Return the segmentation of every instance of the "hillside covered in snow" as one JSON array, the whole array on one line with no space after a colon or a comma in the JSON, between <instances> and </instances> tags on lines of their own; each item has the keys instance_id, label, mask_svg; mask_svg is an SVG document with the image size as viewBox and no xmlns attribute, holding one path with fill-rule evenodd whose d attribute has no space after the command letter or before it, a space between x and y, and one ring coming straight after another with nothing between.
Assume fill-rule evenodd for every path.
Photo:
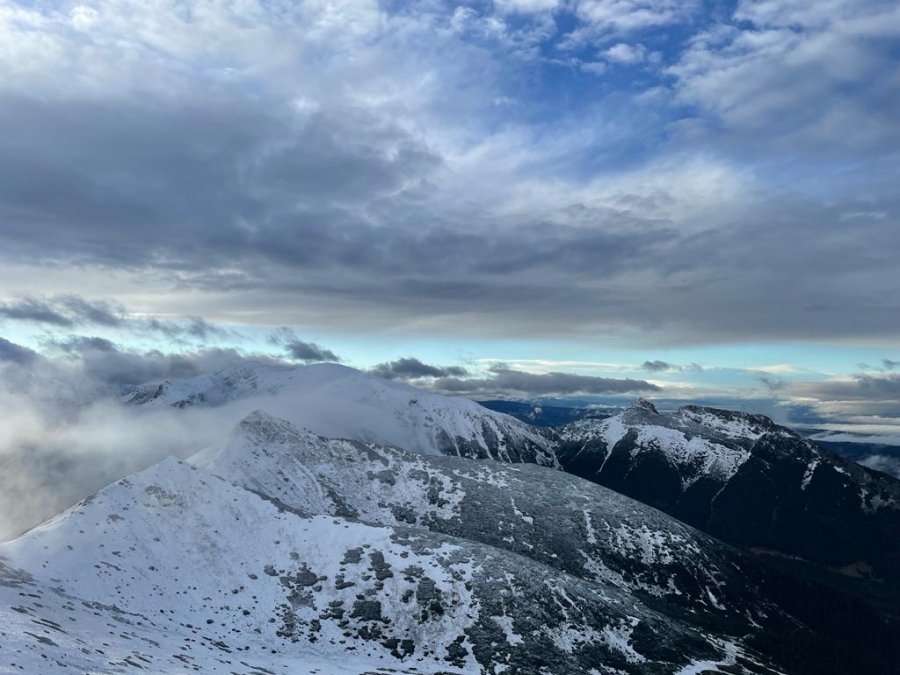
<instances>
[{"instance_id":1,"label":"hillside covered in snow","mask_svg":"<svg viewBox=\"0 0 900 675\"><path fill-rule=\"evenodd\" d=\"M770 656L757 652L759 622L786 627L790 624L741 582L733 552L649 509L604 489L548 469L415 456L398 450L316 438L262 414L242 422L228 446L193 460L208 471L171 459L117 483L19 539L2 546L0 667L27 673L131 672L290 673L436 672L449 673L695 673L701 664L723 664L740 673L773 673ZM559 481L531 494L545 472ZM241 480L242 488L210 472Z\"/></svg>"}]
</instances>

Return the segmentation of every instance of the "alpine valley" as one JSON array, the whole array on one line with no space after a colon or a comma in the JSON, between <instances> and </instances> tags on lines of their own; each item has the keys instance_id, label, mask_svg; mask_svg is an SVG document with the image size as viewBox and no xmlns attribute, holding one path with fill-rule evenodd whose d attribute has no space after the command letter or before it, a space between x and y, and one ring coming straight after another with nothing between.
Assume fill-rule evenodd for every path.
<instances>
[{"instance_id":1,"label":"alpine valley","mask_svg":"<svg viewBox=\"0 0 900 675\"><path fill-rule=\"evenodd\" d=\"M215 673L235 675L446 674L597 675L648 674L832 675L896 673L900 645L900 482L830 453L764 417L690 406L664 414L644 400L610 417L581 419L556 427L536 427L466 399L441 396L330 363L295 369L253 362L195 379L152 383L124 392L122 404L138 408L209 406L233 413L231 435L184 462L171 458L117 482L0 548L0 672L34 674Z\"/></svg>"}]
</instances>

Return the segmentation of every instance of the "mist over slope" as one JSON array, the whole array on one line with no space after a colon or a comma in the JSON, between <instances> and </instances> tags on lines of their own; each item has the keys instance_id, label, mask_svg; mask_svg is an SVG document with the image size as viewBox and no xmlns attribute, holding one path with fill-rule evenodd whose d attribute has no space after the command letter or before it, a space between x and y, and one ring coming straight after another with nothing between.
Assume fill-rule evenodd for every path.
<instances>
[{"instance_id":1,"label":"mist over slope","mask_svg":"<svg viewBox=\"0 0 900 675\"><path fill-rule=\"evenodd\" d=\"M396 381L383 379L338 364L319 364L293 369L258 363L249 363L225 369L207 377L168 381L135 388L124 396L127 404L153 409L166 407L187 408L200 407L225 408L236 412L259 409L323 436L350 438L392 445L423 454L443 454L553 465L554 461L551 445L539 432L512 417L488 410L468 398L443 396Z\"/></svg>"}]
</instances>

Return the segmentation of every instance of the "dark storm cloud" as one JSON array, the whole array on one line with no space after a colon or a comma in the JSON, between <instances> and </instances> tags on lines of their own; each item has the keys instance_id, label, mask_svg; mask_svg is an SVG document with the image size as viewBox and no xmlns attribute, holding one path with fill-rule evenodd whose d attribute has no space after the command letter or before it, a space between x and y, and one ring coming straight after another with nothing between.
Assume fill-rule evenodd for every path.
<instances>
[{"instance_id":1,"label":"dark storm cloud","mask_svg":"<svg viewBox=\"0 0 900 675\"><path fill-rule=\"evenodd\" d=\"M19 136L16 144L0 140L0 214L7 225L3 234L20 256L96 262L129 267L149 265L173 269L214 269L244 257L266 259L303 265L321 259L324 266L359 253L356 247L340 247L340 229L348 225L361 226L352 207L393 192L409 180L429 173L440 161L401 130L352 108L331 115L313 114L301 122L266 102L255 103L241 96L225 98L199 90L193 99L175 103L67 102L63 109L54 103L4 96L0 100L0 122ZM256 278L264 269L252 265L250 272Z\"/></svg>"},{"instance_id":2,"label":"dark storm cloud","mask_svg":"<svg viewBox=\"0 0 900 675\"><path fill-rule=\"evenodd\" d=\"M484 378L466 378L448 377L439 379L434 382L433 389L447 393L474 396L492 395L513 396L532 396L590 394L599 395L659 391L660 387L642 380L619 379L554 372L543 374L534 374L497 365L489 369L492 377Z\"/></svg>"},{"instance_id":3,"label":"dark storm cloud","mask_svg":"<svg viewBox=\"0 0 900 675\"><path fill-rule=\"evenodd\" d=\"M43 368L55 364L65 364L70 370L74 368L84 379L97 387L118 387L177 378L189 378L213 372L249 360L272 360L260 355L247 355L233 348L209 348L176 352L129 349L102 337L77 335L71 335L64 338L46 339L41 342L51 356L55 350L60 359L43 359Z\"/></svg>"},{"instance_id":4,"label":"dark storm cloud","mask_svg":"<svg viewBox=\"0 0 900 675\"><path fill-rule=\"evenodd\" d=\"M418 359L411 357L407 357L376 365L369 371L375 376L387 379L401 379L406 380L424 378L459 377L465 377L468 373L466 369L458 366L437 366L424 363Z\"/></svg>"},{"instance_id":5,"label":"dark storm cloud","mask_svg":"<svg viewBox=\"0 0 900 675\"><path fill-rule=\"evenodd\" d=\"M0 338L0 363L6 362L10 362L22 365L30 363L39 358L37 353L29 349L11 342L1 337Z\"/></svg>"},{"instance_id":6,"label":"dark storm cloud","mask_svg":"<svg viewBox=\"0 0 900 675\"><path fill-rule=\"evenodd\" d=\"M111 341L104 338L92 336L83 336L71 335L67 339L47 341L48 346L54 346L69 354L79 354L85 352L103 352L110 353L118 351L118 347Z\"/></svg>"},{"instance_id":7,"label":"dark storm cloud","mask_svg":"<svg viewBox=\"0 0 900 675\"><path fill-rule=\"evenodd\" d=\"M63 295L40 299L29 297L15 301L0 304L0 318L48 325L55 327L72 327L76 325L90 324L109 327L122 325L124 310L120 305L110 301L91 301L76 295Z\"/></svg>"},{"instance_id":8,"label":"dark storm cloud","mask_svg":"<svg viewBox=\"0 0 900 675\"><path fill-rule=\"evenodd\" d=\"M642 364L641 369L650 372L702 372L703 368L698 364L694 363L687 365L681 365L669 363L661 360L655 360L653 361L646 361Z\"/></svg>"},{"instance_id":9,"label":"dark storm cloud","mask_svg":"<svg viewBox=\"0 0 900 675\"><path fill-rule=\"evenodd\" d=\"M272 344L282 346L289 358L306 363L327 362L339 362L343 360L332 351L312 342L306 342L299 339L292 329L282 327L273 332L267 340Z\"/></svg>"},{"instance_id":10,"label":"dark storm cloud","mask_svg":"<svg viewBox=\"0 0 900 675\"><path fill-rule=\"evenodd\" d=\"M0 317L11 320L20 321L25 321L63 327L70 327L75 324L70 317L61 314L58 310L51 307L49 303L31 298L26 298L16 302L0 304Z\"/></svg>"}]
</instances>

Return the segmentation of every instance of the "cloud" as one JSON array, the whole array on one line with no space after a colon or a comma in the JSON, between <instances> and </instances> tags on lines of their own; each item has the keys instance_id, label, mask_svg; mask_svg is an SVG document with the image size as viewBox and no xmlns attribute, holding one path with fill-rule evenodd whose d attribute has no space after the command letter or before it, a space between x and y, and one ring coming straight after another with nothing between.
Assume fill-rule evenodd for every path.
<instances>
[{"instance_id":1,"label":"cloud","mask_svg":"<svg viewBox=\"0 0 900 675\"><path fill-rule=\"evenodd\" d=\"M884 370L891 371L899 367L900 367L900 361L884 358L886 359L882 359L882 363Z\"/></svg>"},{"instance_id":2,"label":"cloud","mask_svg":"<svg viewBox=\"0 0 900 675\"><path fill-rule=\"evenodd\" d=\"M0 304L0 319L33 323L53 329L69 329L82 326L91 326L122 329L137 334L157 334L176 342L182 342L186 339L205 340L241 339L241 335L233 331L229 331L198 317L190 317L184 321L172 321L153 318L147 319L131 318L125 306L114 300L90 300L73 294L41 298L27 297L14 301Z\"/></svg>"},{"instance_id":3,"label":"cloud","mask_svg":"<svg viewBox=\"0 0 900 675\"><path fill-rule=\"evenodd\" d=\"M11 362L19 364L26 364L38 359L38 354L34 351L11 342L1 337L0 338L0 365L4 362Z\"/></svg>"},{"instance_id":4,"label":"cloud","mask_svg":"<svg viewBox=\"0 0 900 675\"><path fill-rule=\"evenodd\" d=\"M578 0L574 1L575 14L583 24L571 32L567 45L601 38L610 34L622 35L667 25L680 23L689 19L699 9L699 3L694 0Z\"/></svg>"},{"instance_id":5,"label":"cloud","mask_svg":"<svg viewBox=\"0 0 900 675\"><path fill-rule=\"evenodd\" d=\"M821 401L866 401L895 403L898 414L900 414L900 373L891 373L875 374L862 373L854 375L852 378L820 382L791 383L791 392L797 395L817 399Z\"/></svg>"},{"instance_id":6,"label":"cloud","mask_svg":"<svg viewBox=\"0 0 900 675\"><path fill-rule=\"evenodd\" d=\"M286 352L291 359L306 363L325 362L339 362L343 360L332 351L312 342L306 342L298 339L294 331L286 327L282 327L271 334L268 342L278 345L283 346Z\"/></svg>"},{"instance_id":7,"label":"cloud","mask_svg":"<svg viewBox=\"0 0 900 675\"><path fill-rule=\"evenodd\" d=\"M694 363L686 365L679 365L670 363L660 360L654 360L652 361L646 361L642 364L641 369L650 372L703 372L703 367L698 364Z\"/></svg>"},{"instance_id":8,"label":"cloud","mask_svg":"<svg viewBox=\"0 0 900 675\"><path fill-rule=\"evenodd\" d=\"M221 439L231 426L218 410L177 411L170 409L142 411L122 406L103 383L92 382L83 370L70 364L45 361L31 361L24 372L18 364L0 364L0 406L4 411L0 424L0 541L12 538L67 508L93 492L124 476L140 470L172 454L184 458Z\"/></svg>"},{"instance_id":9,"label":"cloud","mask_svg":"<svg viewBox=\"0 0 900 675\"><path fill-rule=\"evenodd\" d=\"M119 326L123 320L124 309L116 303L106 300L88 300L76 295L62 295L43 299L28 297L15 301L0 304L0 318L16 321L22 321L59 327L69 327L88 324L104 326Z\"/></svg>"},{"instance_id":10,"label":"cloud","mask_svg":"<svg viewBox=\"0 0 900 675\"><path fill-rule=\"evenodd\" d=\"M730 20L717 23L694 35L679 61L667 71L678 80L676 90L679 103L701 107L719 125L742 131L750 144L775 139L780 146L866 147L876 151L881 144L894 148L899 137L894 120L898 113L900 83L895 76L896 56L892 46L900 35L900 9L893 3L876 0L834 0L824 5L807 5L790 0L765 0L761 2L739 2Z\"/></svg>"},{"instance_id":11,"label":"cloud","mask_svg":"<svg viewBox=\"0 0 900 675\"><path fill-rule=\"evenodd\" d=\"M812 10L787 2L738 3L734 12L707 13L702 3L670 0L515 1L498 10L492 3L300 3L281 13L270 4L204 5L204 12L182 11L195 4L98 1L74 13L54 11L52 3L22 3L8 13L0 66L0 286L33 294L69 289L88 297L110 279L142 316L204 315L223 323L319 325L332 330L391 329L482 337L517 334L650 346L792 340L890 340L900 328L894 251L900 249L896 119L896 79L889 59L893 25L890 3L835 1ZM593 76L604 56L635 59L639 44L668 64L667 74L642 70L641 79ZM18 309L59 329L88 323L76 310L41 301ZM217 331L191 325L178 340L226 340Z\"/></svg>"},{"instance_id":12,"label":"cloud","mask_svg":"<svg viewBox=\"0 0 900 675\"><path fill-rule=\"evenodd\" d=\"M547 12L555 10L561 6L563 0L495 0L495 3L501 12L517 12L524 13Z\"/></svg>"},{"instance_id":13,"label":"cloud","mask_svg":"<svg viewBox=\"0 0 900 675\"><path fill-rule=\"evenodd\" d=\"M857 437L847 439L876 443L896 444L900 438L900 373L881 372L873 373L868 372L822 381L786 381L779 383L777 393L783 400L802 403L805 408L813 413L805 419L806 425L825 430L850 434ZM838 437L827 437L823 440L844 440Z\"/></svg>"},{"instance_id":14,"label":"cloud","mask_svg":"<svg viewBox=\"0 0 900 675\"><path fill-rule=\"evenodd\" d=\"M642 45L638 44L617 43L603 52L603 55L608 61L625 65L631 65L639 63L645 60L646 56L646 50Z\"/></svg>"},{"instance_id":15,"label":"cloud","mask_svg":"<svg viewBox=\"0 0 900 675\"><path fill-rule=\"evenodd\" d=\"M894 477L900 479L900 458L894 456L886 455L873 454L859 460L859 463L871 469L885 473Z\"/></svg>"},{"instance_id":16,"label":"cloud","mask_svg":"<svg viewBox=\"0 0 900 675\"><path fill-rule=\"evenodd\" d=\"M187 322L165 321L157 319L150 319L141 327L136 325L136 330L152 333L158 333L174 341L182 341L186 338L191 338L203 341L229 339L241 339L240 334L227 330L198 317L190 317Z\"/></svg>"},{"instance_id":17,"label":"cloud","mask_svg":"<svg viewBox=\"0 0 900 675\"><path fill-rule=\"evenodd\" d=\"M247 354L234 348L206 348L172 352L164 352L156 349L144 350L126 348L108 339L94 336L71 335L64 338L47 338L42 341L45 348L54 357L42 358L42 364L38 370L44 378L64 380L81 378L92 388L109 393L118 393L121 388L162 380L194 377L246 361L272 360L261 354Z\"/></svg>"},{"instance_id":18,"label":"cloud","mask_svg":"<svg viewBox=\"0 0 900 675\"><path fill-rule=\"evenodd\" d=\"M286 350L292 359L299 360L307 363L328 361L333 362L337 362L341 360L333 351L324 348L314 343L309 343L297 340L286 344Z\"/></svg>"},{"instance_id":19,"label":"cloud","mask_svg":"<svg viewBox=\"0 0 900 675\"><path fill-rule=\"evenodd\" d=\"M619 379L554 372L543 374L536 374L511 369L498 365L488 369L492 377L482 378L468 378L448 377L435 380L432 386L434 390L446 393L478 397L487 395L512 397L519 396L534 396L588 394L601 395L657 391L661 388L644 380Z\"/></svg>"},{"instance_id":20,"label":"cloud","mask_svg":"<svg viewBox=\"0 0 900 675\"><path fill-rule=\"evenodd\" d=\"M45 357L0 338L0 486L0 541L10 538L52 516L95 491L124 476L144 468L172 454L184 458L222 439L231 429L235 412L218 409L175 410L166 407L160 410L122 406L120 396L123 387L142 382L194 376L244 362L250 356L231 350L203 350L174 354L128 351L100 337L72 336L45 345L58 356Z\"/></svg>"},{"instance_id":21,"label":"cloud","mask_svg":"<svg viewBox=\"0 0 900 675\"><path fill-rule=\"evenodd\" d=\"M73 326L73 321L56 310L46 303L33 299L26 298L17 302L0 304L0 316L9 320L33 322L65 327Z\"/></svg>"},{"instance_id":22,"label":"cloud","mask_svg":"<svg viewBox=\"0 0 900 675\"><path fill-rule=\"evenodd\" d=\"M604 75L608 68L608 64L603 61L589 61L581 64L580 67L582 71L596 75Z\"/></svg>"},{"instance_id":23,"label":"cloud","mask_svg":"<svg viewBox=\"0 0 900 675\"><path fill-rule=\"evenodd\" d=\"M49 346L56 347L69 354L80 354L86 352L99 352L112 353L118 351L118 347L111 341L105 338L90 336L71 335L67 339L46 341Z\"/></svg>"},{"instance_id":24,"label":"cloud","mask_svg":"<svg viewBox=\"0 0 900 675\"><path fill-rule=\"evenodd\" d=\"M468 374L465 368L454 366L437 366L424 363L416 358L408 357L376 365L369 372L375 376L387 379L400 379L404 380L426 378L462 377Z\"/></svg>"},{"instance_id":25,"label":"cloud","mask_svg":"<svg viewBox=\"0 0 900 675\"><path fill-rule=\"evenodd\" d=\"M769 391L773 393L784 390L787 385L785 381L768 376L760 376L758 379Z\"/></svg>"}]
</instances>

